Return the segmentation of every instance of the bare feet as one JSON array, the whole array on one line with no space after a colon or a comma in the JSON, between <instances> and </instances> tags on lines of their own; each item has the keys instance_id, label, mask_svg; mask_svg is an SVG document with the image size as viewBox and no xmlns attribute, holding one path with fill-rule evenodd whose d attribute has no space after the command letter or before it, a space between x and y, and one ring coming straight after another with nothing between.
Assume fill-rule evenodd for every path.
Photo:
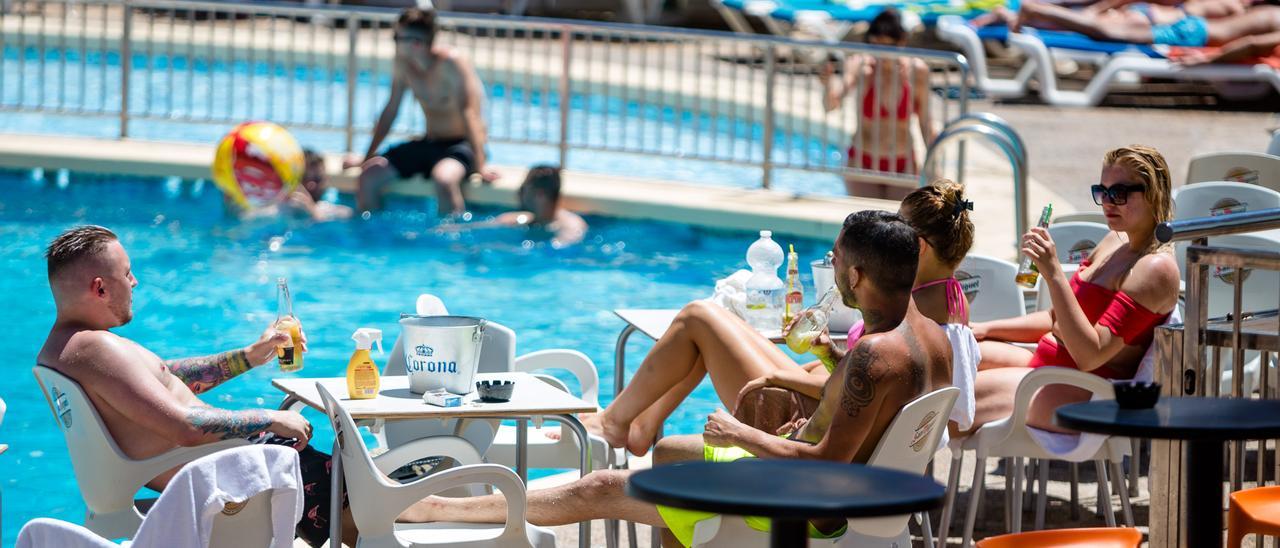
<instances>
[{"instance_id":1,"label":"bare feet","mask_svg":"<svg viewBox=\"0 0 1280 548\"><path fill-rule=\"evenodd\" d=\"M625 423L620 423L613 418L610 408L606 408L597 414L601 427L600 434L610 446L615 448L624 447L630 448L628 444L629 440L630 425Z\"/></svg>"},{"instance_id":2,"label":"bare feet","mask_svg":"<svg viewBox=\"0 0 1280 548\"><path fill-rule=\"evenodd\" d=\"M630 453L637 456L644 456L654 444L656 433L656 429L645 425L644 421L638 420L631 423L628 433L627 444L627 448Z\"/></svg>"},{"instance_id":3,"label":"bare feet","mask_svg":"<svg viewBox=\"0 0 1280 548\"><path fill-rule=\"evenodd\" d=\"M589 434L603 437L603 428L599 413L580 413L576 416ZM548 439L557 440L561 439L563 432L558 430L556 431L548 431L544 434Z\"/></svg>"}]
</instances>

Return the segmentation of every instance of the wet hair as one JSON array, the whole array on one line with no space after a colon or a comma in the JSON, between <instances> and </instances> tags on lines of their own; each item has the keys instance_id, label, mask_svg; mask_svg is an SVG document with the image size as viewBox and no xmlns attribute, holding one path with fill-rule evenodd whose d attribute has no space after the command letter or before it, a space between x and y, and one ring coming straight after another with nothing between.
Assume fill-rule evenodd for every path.
<instances>
[{"instance_id":1,"label":"wet hair","mask_svg":"<svg viewBox=\"0 0 1280 548\"><path fill-rule=\"evenodd\" d=\"M964 198L964 185L947 179L938 179L928 186L918 188L903 199L900 211L908 223L933 249L938 258L949 267L956 267L968 253L974 243L975 229L969 213L974 204Z\"/></svg>"},{"instance_id":2,"label":"wet hair","mask_svg":"<svg viewBox=\"0 0 1280 548\"><path fill-rule=\"evenodd\" d=\"M117 235L107 228L94 225L84 225L67 230L62 233L51 242L46 251L47 269L49 279L53 279L59 274L68 268L86 259L94 258L102 254L110 242L118 240Z\"/></svg>"},{"instance_id":3,"label":"wet hair","mask_svg":"<svg viewBox=\"0 0 1280 548\"><path fill-rule=\"evenodd\" d=\"M430 46L434 39L437 28L437 14L433 7L412 7L404 10L400 15L396 23L397 28L408 30L415 30L424 34L426 38L426 45Z\"/></svg>"},{"instance_id":4,"label":"wet hair","mask_svg":"<svg viewBox=\"0 0 1280 548\"><path fill-rule=\"evenodd\" d=\"M859 267L878 289L886 292L908 294L912 289L917 268L919 248L916 233L900 214L878 210L866 210L850 214L845 220L836 244L851 265Z\"/></svg>"},{"instance_id":5,"label":"wet hair","mask_svg":"<svg viewBox=\"0 0 1280 548\"><path fill-rule=\"evenodd\" d=\"M907 33L902 21L901 15L896 8L891 7L887 7L871 21L868 29L865 35L865 41L870 42L873 37L883 37L891 39L895 43L901 43L906 39Z\"/></svg>"},{"instance_id":6,"label":"wet hair","mask_svg":"<svg viewBox=\"0 0 1280 548\"><path fill-rule=\"evenodd\" d=\"M559 166L540 164L534 166L529 170L521 187L527 187L546 194L553 203L558 203L560 197L561 177Z\"/></svg>"},{"instance_id":7,"label":"wet hair","mask_svg":"<svg viewBox=\"0 0 1280 548\"><path fill-rule=\"evenodd\" d=\"M304 148L302 152L303 152L304 162L304 167L309 166L314 163L318 161L323 161L322 156L318 152L313 149L309 148Z\"/></svg>"},{"instance_id":8,"label":"wet hair","mask_svg":"<svg viewBox=\"0 0 1280 548\"><path fill-rule=\"evenodd\" d=\"M1156 149L1148 146L1135 144L1110 150L1104 156L1103 167L1120 166L1127 170L1132 178L1130 182L1145 184L1146 188L1142 194L1144 199L1151 210L1157 224L1171 220L1173 216L1173 207L1170 172L1166 161Z\"/></svg>"}]
</instances>

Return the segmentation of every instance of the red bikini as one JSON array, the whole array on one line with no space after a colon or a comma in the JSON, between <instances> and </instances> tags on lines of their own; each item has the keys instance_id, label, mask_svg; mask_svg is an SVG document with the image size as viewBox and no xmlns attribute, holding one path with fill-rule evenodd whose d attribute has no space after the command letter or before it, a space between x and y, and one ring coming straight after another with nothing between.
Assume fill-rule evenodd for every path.
<instances>
[{"instance_id":1,"label":"red bikini","mask_svg":"<svg viewBox=\"0 0 1280 548\"><path fill-rule=\"evenodd\" d=\"M1112 290L1080 279L1080 272L1090 265L1090 261L1085 260L1070 281L1072 291L1089 322L1106 327L1116 336L1121 337L1126 345L1145 347L1151 343L1154 335L1154 328L1164 322L1168 315L1155 313L1135 301L1123 291ZM1051 332L1040 339L1028 367L1057 366L1079 368L1067 350ZM1113 379L1131 379L1136 370L1120 371L1105 365L1089 372L1104 378Z\"/></svg>"}]
</instances>

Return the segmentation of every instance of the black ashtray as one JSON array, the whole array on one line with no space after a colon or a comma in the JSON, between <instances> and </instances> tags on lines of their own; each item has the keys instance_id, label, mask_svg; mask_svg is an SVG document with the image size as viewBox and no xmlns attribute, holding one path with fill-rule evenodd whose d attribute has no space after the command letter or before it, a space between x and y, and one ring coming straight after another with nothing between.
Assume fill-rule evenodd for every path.
<instances>
[{"instance_id":1,"label":"black ashtray","mask_svg":"<svg viewBox=\"0 0 1280 548\"><path fill-rule=\"evenodd\" d=\"M493 403L510 401L514 388L515 382L508 380L494 380L492 381L478 381L475 383L481 401Z\"/></svg>"},{"instance_id":2,"label":"black ashtray","mask_svg":"<svg viewBox=\"0 0 1280 548\"><path fill-rule=\"evenodd\" d=\"M1154 407L1160 396L1161 383L1156 382L1114 382L1115 401L1119 407L1127 409L1145 409Z\"/></svg>"}]
</instances>

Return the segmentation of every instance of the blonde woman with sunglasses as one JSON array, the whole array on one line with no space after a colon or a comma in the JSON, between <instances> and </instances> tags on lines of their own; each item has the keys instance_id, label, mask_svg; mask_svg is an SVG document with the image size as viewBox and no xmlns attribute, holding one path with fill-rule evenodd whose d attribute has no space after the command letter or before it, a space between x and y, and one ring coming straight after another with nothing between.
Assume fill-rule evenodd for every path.
<instances>
[{"instance_id":1,"label":"blonde woman with sunglasses","mask_svg":"<svg viewBox=\"0 0 1280 548\"><path fill-rule=\"evenodd\" d=\"M972 324L972 329L980 344L982 358L975 386L977 402L975 426L1008 416L1012 411L1014 393L1022 378L1034 368L1045 366L1071 367L1109 379L1132 379L1158 325L1162 324L1177 304L1180 271L1169 246L1159 244L1154 235L1157 224L1172 219L1171 181L1166 161L1155 149L1138 144L1109 151L1104 157L1101 181L1090 188L1094 201L1102 207L1110 232L1069 279L1057 259L1055 242L1044 228L1034 228L1022 238L1022 252L1030 257L1042 275L1054 308L1014 318ZM1028 424L1045 430L1064 431L1053 424L1052 415L1057 406L1090 399L1090 392L1064 385L1052 385L1039 391L1028 412ZM1033 352L1009 343L1037 343Z\"/></svg>"}]
</instances>

